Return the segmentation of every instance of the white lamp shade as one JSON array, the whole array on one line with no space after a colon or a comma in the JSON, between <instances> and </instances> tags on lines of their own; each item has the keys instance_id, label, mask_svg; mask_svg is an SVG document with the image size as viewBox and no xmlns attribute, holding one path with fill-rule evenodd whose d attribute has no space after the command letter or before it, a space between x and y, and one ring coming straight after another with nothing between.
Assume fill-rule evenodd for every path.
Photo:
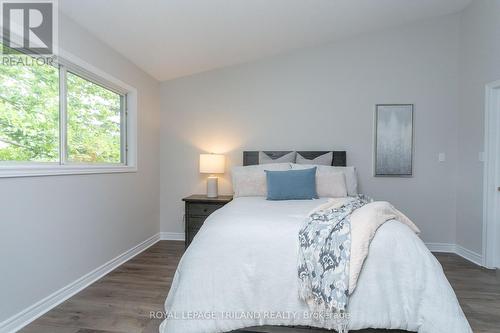
<instances>
[{"instance_id":1,"label":"white lamp shade","mask_svg":"<svg viewBox=\"0 0 500 333\"><path fill-rule=\"evenodd\" d=\"M200 154L200 158L199 169L200 173L216 174L220 174L224 173L225 169L225 156L218 154Z\"/></svg>"}]
</instances>

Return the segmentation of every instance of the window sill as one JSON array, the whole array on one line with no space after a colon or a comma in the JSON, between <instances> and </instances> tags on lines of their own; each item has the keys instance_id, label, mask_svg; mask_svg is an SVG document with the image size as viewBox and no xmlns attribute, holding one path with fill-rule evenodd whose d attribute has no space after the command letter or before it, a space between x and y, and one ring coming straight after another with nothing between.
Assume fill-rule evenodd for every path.
<instances>
[{"instance_id":1,"label":"window sill","mask_svg":"<svg viewBox=\"0 0 500 333\"><path fill-rule=\"evenodd\" d=\"M16 166L4 166L0 166L0 178L31 177L49 176L68 175L102 174L117 173L128 173L137 172L137 167L133 166L117 165L56 165Z\"/></svg>"}]
</instances>

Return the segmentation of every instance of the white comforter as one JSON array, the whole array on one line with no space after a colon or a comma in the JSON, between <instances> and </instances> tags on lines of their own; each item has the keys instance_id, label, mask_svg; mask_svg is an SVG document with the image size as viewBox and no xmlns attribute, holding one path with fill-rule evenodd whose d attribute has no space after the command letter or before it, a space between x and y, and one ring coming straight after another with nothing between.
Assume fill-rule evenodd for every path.
<instances>
[{"instance_id":1,"label":"white comforter","mask_svg":"<svg viewBox=\"0 0 500 333\"><path fill-rule=\"evenodd\" d=\"M210 216L191 244L178 266L165 306L167 318L160 327L160 333L204 333L226 332L240 328L264 325L298 325L322 327L330 326L308 316L308 306L298 298L297 267L297 234L308 213L326 200L300 201L267 201L263 198L248 197L236 199ZM375 328L398 329L427 333L472 332L440 265L421 240L406 226L394 220L386 223L379 228L370 246L370 250L359 277L357 286L349 301L350 324L349 329Z\"/></svg>"}]
</instances>

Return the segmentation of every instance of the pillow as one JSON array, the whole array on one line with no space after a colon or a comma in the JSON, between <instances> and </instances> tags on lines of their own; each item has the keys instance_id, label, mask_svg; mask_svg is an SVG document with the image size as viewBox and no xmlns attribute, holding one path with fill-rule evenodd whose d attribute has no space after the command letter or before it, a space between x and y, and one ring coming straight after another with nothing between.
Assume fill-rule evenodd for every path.
<instances>
[{"instance_id":1,"label":"pillow","mask_svg":"<svg viewBox=\"0 0 500 333\"><path fill-rule=\"evenodd\" d=\"M329 167L324 167L320 166L316 172L316 185L317 193L319 197L335 198L343 198L348 196L345 175L343 172L333 169Z\"/></svg>"},{"instance_id":2,"label":"pillow","mask_svg":"<svg viewBox=\"0 0 500 333\"><path fill-rule=\"evenodd\" d=\"M285 154L285 155L275 159L273 159L268 155L264 152L260 151L259 154L259 164L281 163L295 163L296 152L292 152Z\"/></svg>"},{"instance_id":3,"label":"pillow","mask_svg":"<svg viewBox=\"0 0 500 333\"><path fill-rule=\"evenodd\" d=\"M257 196L265 197L267 194L266 175L264 170L282 171L289 170L291 168L289 163L280 163L276 164L257 165L245 166L234 166L231 171L232 177L232 182L234 194L234 197Z\"/></svg>"},{"instance_id":4,"label":"pillow","mask_svg":"<svg viewBox=\"0 0 500 333\"><path fill-rule=\"evenodd\" d=\"M291 164L292 170L297 170L314 167L316 166L318 169L318 174L320 174L326 170L331 170L330 172L334 171L343 173L345 177L346 188L348 196L355 196L358 194L357 187L357 178L355 168L351 166L349 167L324 166Z\"/></svg>"},{"instance_id":5,"label":"pillow","mask_svg":"<svg viewBox=\"0 0 500 333\"><path fill-rule=\"evenodd\" d=\"M307 159L300 155L300 153L297 153L296 160L296 164L320 165L331 166L332 164L333 156L333 152L329 152L329 153L324 154L317 157L313 159Z\"/></svg>"},{"instance_id":6,"label":"pillow","mask_svg":"<svg viewBox=\"0 0 500 333\"><path fill-rule=\"evenodd\" d=\"M316 191L316 167L302 170L272 171L266 170L267 182L267 200L308 200L318 198Z\"/></svg>"}]
</instances>

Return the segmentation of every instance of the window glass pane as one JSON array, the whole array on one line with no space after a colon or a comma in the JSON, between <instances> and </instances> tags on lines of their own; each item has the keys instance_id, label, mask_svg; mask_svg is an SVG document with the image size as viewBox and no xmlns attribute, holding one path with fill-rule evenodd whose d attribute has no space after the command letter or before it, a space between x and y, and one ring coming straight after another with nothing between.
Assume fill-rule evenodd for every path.
<instances>
[{"instance_id":1,"label":"window glass pane","mask_svg":"<svg viewBox=\"0 0 500 333\"><path fill-rule=\"evenodd\" d=\"M59 162L59 78L58 69L50 65L36 64L27 65L10 63L10 65L1 63L0 68L0 162L8 161Z\"/></svg>"},{"instance_id":2,"label":"window glass pane","mask_svg":"<svg viewBox=\"0 0 500 333\"><path fill-rule=\"evenodd\" d=\"M121 96L113 92L72 73L67 72L67 116L68 122L67 131L68 161L73 162L96 163L121 163L121 137L120 133L121 125Z\"/></svg>"}]
</instances>

